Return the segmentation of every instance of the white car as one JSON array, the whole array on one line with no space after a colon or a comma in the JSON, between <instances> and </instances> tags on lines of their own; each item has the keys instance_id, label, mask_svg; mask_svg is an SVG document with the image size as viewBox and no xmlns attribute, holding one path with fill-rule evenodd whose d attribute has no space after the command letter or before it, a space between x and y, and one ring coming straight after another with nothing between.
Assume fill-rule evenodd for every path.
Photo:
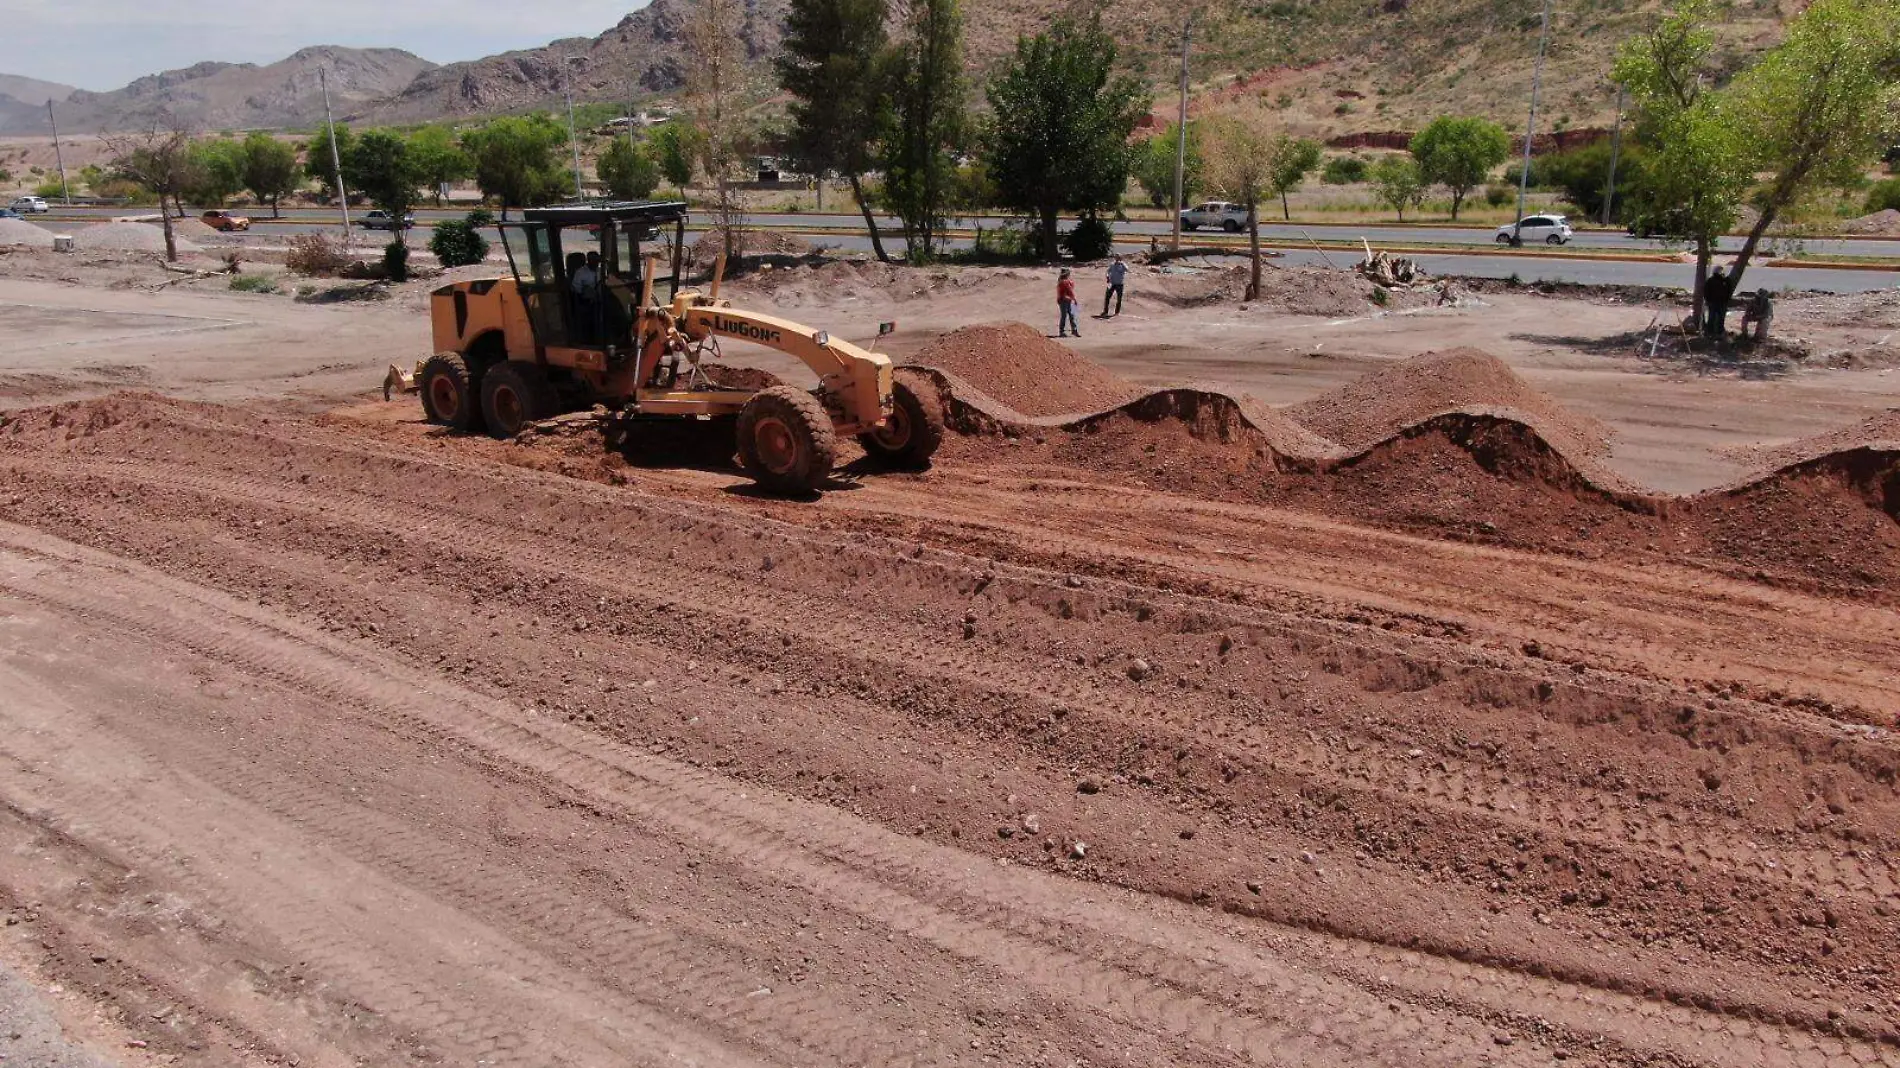
<instances>
[{"instance_id":1,"label":"white car","mask_svg":"<svg viewBox=\"0 0 1900 1068\"><path fill-rule=\"evenodd\" d=\"M1183 227L1188 230L1197 230L1203 227L1217 227L1229 232L1240 232L1245 229L1247 221L1247 211L1244 205L1227 202L1211 201L1182 211L1180 216Z\"/></svg>"},{"instance_id":2,"label":"white car","mask_svg":"<svg viewBox=\"0 0 1900 1068\"><path fill-rule=\"evenodd\" d=\"M46 200L37 196L23 196L11 202L11 209L23 215L48 213L50 208Z\"/></svg>"},{"instance_id":3,"label":"white car","mask_svg":"<svg viewBox=\"0 0 1900 1068\"><path fill-rule=\"evenodd\" d=\"M1522 218L1521 223L1508 224L1498 227L1495 241L1500 244L1544 243L1552 245L1565 245L1573 236L1573 232L1565 217L1560 215L1533 215Z\"/></svg>"}]
</instances>

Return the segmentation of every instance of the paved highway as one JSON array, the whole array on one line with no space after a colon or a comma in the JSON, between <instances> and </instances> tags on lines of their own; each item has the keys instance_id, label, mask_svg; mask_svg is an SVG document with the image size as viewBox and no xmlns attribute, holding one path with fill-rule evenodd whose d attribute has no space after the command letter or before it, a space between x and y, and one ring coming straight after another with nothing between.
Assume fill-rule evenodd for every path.
<instances>
[{"instance_id":1,"label":"paved highway","mask_svg":"<svg viewBox=\"0 0 1900 1068\"><path fill-rule=\"evenodd\" d=\"M1692 282L1693 266L1680 263L1552 258L1531 250L1499 250L1491 254L1420 254L1413 256L1429 273L1445 275L1586 283L1688 287ZM1754 267L1746 275L1748 285L1853 293L1900 286L1900 271ZM1457 243L1489 247L1489 230L1419 227L1356 228L1304 226L1316 238L1355 240L1362 235L1376 244ZM859 216L802 214L750 214L749 226L795 230L850 228L857 232L815 235L808 239L821 246L851 251L871 250ZM293 234L337 230L335 213L311 209L288 209L282 221L267 223L264 212L254 216L259 225L244 238L248 243L274 244ZM1838 240L1808 243L1807 251L1852 255L1900 256L1900 241ZM68 232L124 211L97 209L62 209L32 221L56 232ZM1130 221L1115 228L1125 247L1145 246L1150 236L1168 233L1164 222ZM1618 234L1589 234L1590 248L1658 251L1663 245ZM1277 242L1303 242L1302 226L1262 225L1262 238ZM1324 265L1324 257L1311 249L1289 248L1275 262ZM462 216L463 211L424 209L415 213L422 224ZM953 220L953 226L994 228L1007 220L993 218ZM1327 251L1335 267L1351 260L1352 252ZM886 235L886 250L900 249L902 241L893 234ZM967 249L971 241L958 239L950 246ZM1739 248L1739 237L1724 243Z\"/></svg>"}]
</instances>

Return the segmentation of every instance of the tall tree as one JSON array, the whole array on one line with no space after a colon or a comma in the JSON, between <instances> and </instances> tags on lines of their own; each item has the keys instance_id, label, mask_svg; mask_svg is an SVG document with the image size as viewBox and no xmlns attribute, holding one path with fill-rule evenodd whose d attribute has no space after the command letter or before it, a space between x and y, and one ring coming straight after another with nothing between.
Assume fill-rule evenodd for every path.
<instances>
[{"instance_id":1,"label":"tall tree","mask_svg":"<svg viewBox=\"0 0 1900 1068\"><path fill-rule=\"evenodd\" d=\"M1452 219L1456 220L1462 203L1471 190L1484 183L1492 170L1505 162L1510 152L1510 136L1502 126L1481 118L1444 116L1434 120L1412 138L1408 149L1418 162L1422 176L1427 183L1445 185L1452 196Z\"/></svg>"},{"instance_id":2,"label":"tall tree","mask_svg":"<svg viewBox=\"0 0 1900 1068\"><path fill-rule=\"evenodd\" d=\"M888 260L874 213L863 189L863 175L875 168L878 138L889 122L889 98L885 89L888 0L792 0L776 69L781 88L792 96L788 152L800 168L822 180L829 174L847 179L879 260Z\"/></svg>"},{"instance_id":3,"label":"tall tree","mask_svg":"<svg viewBox=\"0 0 1900 1068\"><path fill-rule=\"evenodd\" d=\"M646 146L634 142L630 136L616 137L597 163L598 176L612 198L621 201L643 200L651 196L660 179L660 172Z\"/></svg>"},{"instance_id":4,"label":"tall tree","mask_svg":"<svg viewBox=\"0 0 1900 1068\"><path fill-rule=\"evenodd\" d=\"M408 139L408 154L421 178L422 184L428 188L438 208L442 204L443 189L450 184L472 177L473 165L468 155L457 143L453 134L448 128L436 124L417 129Z\"/></svg>"},{"instance_id":5,"label":"tall tree","mask_svg":"<svg viewBox=\"0 0 1900 1068\"><path fill-rule=\"evenodd\" d=\"M176 198L192 178L191 150L194 134L188 124L172 115L162 114L145 130L139 133L105 136L102 140L108 154L110 172L114 178L134 183L151 191L159 198L166 261L177 261L176 239L171 214L162 207L168 196Z\"/></svg>"},{"instance_id":6,"label":"tall tree","mask_svg":"<svg viewBox=\"0 0 1900 1068\"><path fill-rule=\"evenodd\" d=\"M337 198L335 161L331 153L330 132L328 126L319 126L305 146L304 172L306 177L318 184L327 200ZM355 184L349 172L350 155L354 144L354 136L349 126L338 123L335 127L336 158L342 161L345 186L353 188Z\"/></svg>"},{"instance_id":7,"label":"tall tree","mask_svg":"<svg viewBox=\"0 0 1900 1068\"><path fill-rule=\"evenodd\" d=\"M696 160L700 153L698 129L690 124L678 122L668 122L655 129L648 140L662 176L676 187L682 201L685 197L685 186L692 181Z\"/></svg>"},{"instance_id":8,"label":"tall tree","mask_svg":"<svg viewBox=\"0 0 1900 1068\"><path fill-rule=\"evenodd\" d=\"M958 0L901 0L900 17L903 35L889 56L892 111L888 129L882 140L882 163L885 176L883 202L902 221L908 257L915 262L930 259L946 225L945 215L955 180L955 150L963 144L967 133L965 87L962 75L962 16Z\"/></svg>"},{"instance_id":9,"label":"tall tree","mask_svg":"<svg viewBox=\"0 0 1900 1068\"><path fill-rule=\"evenodd\" d=\"M1710 88L1718 73L1713 61L1715 8L1711 0L1681 0L1650 32L1625 42L1618 53L1612 77L1628 90L1636 113L1638 140L1648 147L1646 181L1637 195L1636 214L1664 236L1693 243L1696 250L1692 318L1699 329L1703 321L1705 285L1717 240L1737 222L1740 202L1754 179L1754 167L1744 134L1726 96Z\"/></svg>"},{"instance_id":10,"label":"tall tree","mask_svg":"<svg viewBox=\"0 0 1900 1068\"><path fill-rule=\"evenodd\" d=\"M1404 221L1404 210L1421 202L1428 187L1422 176L1417 161L1410 156L1393 154L1380 159L1369 168L1368 177L1380 202L1395 209L1400 222Z\"/></svg>"},{"instance_id":11,"label":"tall tree","mask_svg":"<svg viewBox=\"0 0 1900 1068\"><path fill-rule=\"evenodd\" d=\"M192 173L184 195L199 204L221 207L233 196L244 189L245 150L241 142L223 138L197 141L191 148Z\"/></svg>"},{"instance_id":12,"label":"tall tree","mask_svg":"<svg viewBox=\"0 0 1900 1068\"><path fill-rule=\"evenodd\" d=\"M1118 206L1127 184L1132 152L1128 141L1147 102L1143 87L1131 77L1113 75L1117 49L1096 19L1082 22L1063 16L1045 33L1018 39L1015 56L991 80L986 93L995 118L986 137L988 171L1005 206L1037 218L1043 258L1058 258L1058 218L1065 211L1095 213Z\"/></svg>"},{"instance_id":13,"label":"tall tree","mask_svg":"<svg viewBox=\"0 0 1900 1068\"><path fill-rule=\"evenodd\" d=\"M1246 299L1257 300L1261 291L1261 265L1259 239L1258 205L1269 193L1272 176L1276 119L1257 105L1250 105L1235 113L1207 120L1207 179L1210 186L1229 200L1243 204L1247 209L1247 229L1250 236L1251 270Z\"/></svg>"},{"instance_id":14,"label":"tall tree","mask_svg":"<svg viewBox=\"0 0 1900 1068\"><path fill-rule=\"evenodd\" d=\"M406 244L407 229L401 223L414 206L422 176L409 154L407 141L396 133L373 129L358 138L352 150L351 167L361 191L375 207L385 212L390 218L396 241Z\"/></svg>"},{"instance_id":15,"label":"tall tree","mask_svg":"<svg viewBox=\"0 0 1900 1068\"><path fill-rule=\"evenodd\" d=\"M1284 132L1275 137L1270 150L1270 171L1268 185L1269 192L1280 199L1283 209L1283 218L1290 222L1289 194L1299 188L1306 178L1319 166L1322 150L1318 142L1294 137Z\"/></svg>"},{"instance_id":16,"label":"tall tree","mask_svg":"<svg viewBox=\"0 0 1900 1068\"><path fill-rule=\"evenodd\" d=\"M295 191L302 181L295 150L288 144L259 130L248 135L242 144L241 182L261 202L267 202L271 205L274 219L281 216L279 205L282 197Z\"/></svg>"},{"instance_id":17,"label":"tall tree","mask_svg":"<svg viewBox=\"0 0 1900 1068\"><path fill-rule=\"evenodd\" d=\"M1174 194L1174 172L1180 148L1176 126L1171 125L1136 145L1131 164L1134 178L1156 207L1165 206ZM1204 165L1199 122L1190 122L1188 126L1183 166L1182 195L1184 203L1175 205L1176 209L1184 208L1204 185Z\"/></svg>"},{"instance_id":18,"label":"tall tree","mask_svg":"<svg viewBox=\"0 0 1900 1068\"><path fill-rule=\"evenodd\" d=\"M504 219L510 206L530 206L555 197L567 182L557 155L568 139L565 130L544 113L496 119L463 135L462 143L471 160L474 178L484 195L500 201Z\"/></svg>"},{"instance_id":19,"label":"tall tree","mask_svg":"<svg viewBox=\"0 0 1900 1068\"><path fill-rule=\"evenodd\" d=\"M1774 173L1756 205L1761 212L1737 258L1732 275L1736 286L1765 234L1788 209L1819 188L1849 185L1879 159L1900 123L1900 3L1895 0L1814 0L1790 25L1785 40L1741 75L1733 89L1739 98L1735 110L1757 155L1757 167Z\"/></svg>"},{"instance_id":20,"label":"tall tree","mask_svg":"<svg viewBox=\"0 0 1900 1068\"><path fill-rule=\"evenodd\" d=\"M684 30L684 42L689 62L685 92L693 121L702 134L700 163L713 185L712 215L728 258L738 252L744 218L736 187L747 141L742 105L745 51L741 36L747 15L745 0L695 0Z\"/></svg>"}]
</instances>

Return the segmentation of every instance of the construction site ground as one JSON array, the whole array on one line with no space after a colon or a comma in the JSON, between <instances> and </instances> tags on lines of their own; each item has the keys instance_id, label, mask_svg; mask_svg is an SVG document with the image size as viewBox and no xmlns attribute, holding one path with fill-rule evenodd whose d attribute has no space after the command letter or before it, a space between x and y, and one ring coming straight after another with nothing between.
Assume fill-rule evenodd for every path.
<instances>
[{"instance_id":1,"label":"construction site ground","mask_svg":"<svg viewBox=\"0 0 1900 1068\"><path fill-rule=\"evenodd\" d=\"M1700 357L1638 348L1682 309L1652 294L1416 291L1377 304L1319 271L1274 275L1264 300L1240 301L1234 272L1135 273L1119 319L1087 318L1071 350L1053 344L1053 272L829 265L747 275L727 295L859 341L896 322L882 350L939 367L958 427L930 472L897 475L850 462L814 501L760 497L715 441L654 435L610 456L585 416L506 442L446 435L374 392L386 366L427 355L426 282L330 304L228 292L220 278L175 285L145 260L18 253L0 267L0 1002L5 1065L663 1065L1900 1065L1900 519L1894 294L1784 302L1774 355ZM732 362L801 380L770 353L731 347Z\"/></svg>"}]
</instances>

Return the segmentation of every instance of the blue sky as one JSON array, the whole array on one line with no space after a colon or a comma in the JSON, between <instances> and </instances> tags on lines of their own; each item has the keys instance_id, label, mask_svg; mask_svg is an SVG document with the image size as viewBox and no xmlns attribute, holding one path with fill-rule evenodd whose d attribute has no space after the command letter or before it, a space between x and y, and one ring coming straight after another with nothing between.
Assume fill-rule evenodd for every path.
<instances>
[{"instance_id":1,"label":"blue sky","mask_svg":"<svg viewBox=\"0 0 1900 1068\"><path fill-rule=\"evenodd\" d=\"M537 46L562 37L597 35L647 0L562 0L558 2L471 3L464 0L325 0L315 3L249 5L192 0L5 0L0 27L0 73L28 76L94 90L113 90L140 76L208 60L270 63L306 46L322 44L401 48L438 63L470 59L506 50Z\"/></svg>"}]
</instances>

